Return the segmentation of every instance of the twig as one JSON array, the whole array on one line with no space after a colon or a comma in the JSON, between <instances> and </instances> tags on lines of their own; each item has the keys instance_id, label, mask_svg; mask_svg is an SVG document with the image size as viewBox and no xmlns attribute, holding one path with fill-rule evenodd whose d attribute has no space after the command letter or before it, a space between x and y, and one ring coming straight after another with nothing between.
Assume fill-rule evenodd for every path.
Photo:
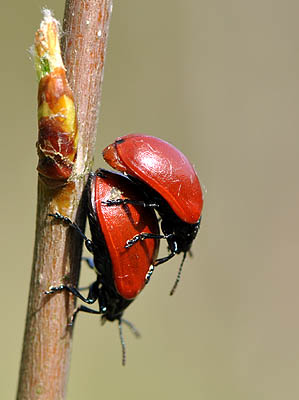
<instances>
[{"instance_id":1,"label":"twig","mask_svg":"<svg viewBox=\"0 0 299 400\"><path fill-rule=\"evenodd\" d=\"M35 244L23 349L17 398L19 400L55 400L65 398L71 347L71 332L67 327L68 319L74 308L73 297L65 293L46 298L44 292L51 285L64 281L77 285L82 245L80 238L64 227L50 220L48 214L58 210L83 226L82 207L78 208L93 156L97 118L98 113L110 16L112 11L112 0L67 0L66 4L63 30L64 34L63 39L64 58L69 83L72 88L77 108L79 139L77 157L71 181L62 187L51 188L39 179L38 186L38 194Z\"/></svg>"}]
</instances>

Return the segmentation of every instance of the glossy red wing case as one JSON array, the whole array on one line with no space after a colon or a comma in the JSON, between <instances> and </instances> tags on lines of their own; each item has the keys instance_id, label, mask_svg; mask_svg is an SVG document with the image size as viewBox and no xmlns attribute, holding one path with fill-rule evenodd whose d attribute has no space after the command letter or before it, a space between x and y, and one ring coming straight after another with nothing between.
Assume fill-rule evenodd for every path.
<instances>
[{"instance_id":1,"label":"glossy red wing case","mask_svg":"<svg viewBox=\"0 0 299 400\"><path fill-rule=\"evenodd\" d=\"M118 138L111 146L110 144L103 152L104 159L114 168L121 171L138 178L157 191L168 203L179 218L184 221L191 224L198 222L202 211L203 203L203 197L201 187L196 172L186 156L172 145L158 138L146 135L132 134Z\"/></svg>"},{"instance_id":2,"label":"glossy red wing case","mask_svg":"<svg viewBox=\"0 0 299 400\"><path fill-rule=\"evenodd\" d=\"M125 248L126 242L137 234L143 232L159 234L159 229L158 222L154 211L140 206L130 205L117 205L109 206L102 203L109 200L124 199L136 200L140 201L142 198L136 187L125 177L118 173L101 170L101 175L96 173L92 179L90 187L91 193L91 200L93 211L97 217L111 258L113 278L116 290L124 299L133 299L144 288L146 275L154 261L157 255L159 245L159 241L155 239L148 239L138 242L133 246L127 249Z\"/></svg>"}]
</instances>

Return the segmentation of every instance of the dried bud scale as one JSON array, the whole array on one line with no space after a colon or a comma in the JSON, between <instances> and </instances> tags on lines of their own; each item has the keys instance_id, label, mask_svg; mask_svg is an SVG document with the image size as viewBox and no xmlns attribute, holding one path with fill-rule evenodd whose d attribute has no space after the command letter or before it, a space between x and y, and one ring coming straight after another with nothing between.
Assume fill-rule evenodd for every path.
<instances>
[{"instance_id":1,"label":"dried bud scale","mask_svg":"<svg viewBox=\"0 0 299 400\"><path fill-rule=\"evenodd\" d=\"M49 10L44 10L44 18L35 36L35 65L39 81L38 98L38 123L39 133L37 147L39 157L39 161L37 169L40 175L51 180L67 181L70 177L72 173L74 163L76 159L78 138L77 129L77 121L73 95L67 80L64 66L62 60L59 42L59 23L54 19Z\"/></svg>"}]
</instances>

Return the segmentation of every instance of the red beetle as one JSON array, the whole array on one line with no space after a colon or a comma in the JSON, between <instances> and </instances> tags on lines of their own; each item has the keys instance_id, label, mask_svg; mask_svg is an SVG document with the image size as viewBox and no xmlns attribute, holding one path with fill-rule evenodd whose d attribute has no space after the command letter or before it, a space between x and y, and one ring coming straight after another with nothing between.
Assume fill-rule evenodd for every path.
<instances>
[{"instance_id":1,"label":"red beetle","mask_svg":"<svg viewBox=\"0 0 299 400\"><path fill-rule=\"evenodd\" d=\"M69 291L86 303L91 304L98 300L99 306L99 312L81 305L75 311L72 318L72 324L78 312L82 311L97 314L102 314L102 319L111 321L118 320L119 324L121 342L123 350L123 364L125 364L125 349L122 334L122 321L132 328L130 323L123 318L123 312L136 297L150 278L159 246L157 238L159 234L159 226L154 210L139 205L127 204L122 206L108 207L104 203L116 199L128 199L134 202L140 199L142 193L138 192L138 187L122 174L99 169L96 173L90 175L88 187L88 215L92 237L90 241L75 223L58 213L50 215L57 219L65 222L76 230L84 239L87 249L93 253L94 259L89 265L94 266L97 277L96 281L90 286L87 298L81 295L78 289L67 285L62 285L55 287L50 287L48 294L63 290ZM139 242L132 248L125 248L127 239L141 232L154 236L145 242Z\"/></svg>"},{"instance_id":2,"label":"red beetle","mask_svg":"<svg viewBox=\"0 0 299 400\"><path fill-rule=\"evenodd\" d=\"M172 258L175 254L184 253L183 259L175 285L171 292L172 295L179 280L183 263L187 253L190 249L199 229L203 204L203 196L201 186L196 172L186 156L172 145L156 137L138 134L131 134L116 139L114 143L105 148L103 152L104 160L114 168L128 175L139 186L146 197L145 201L140 201L144 206L154 207L160 215L162 220L161 225L163 236L167 240L170 252L168 256L155 261L154 265L158 265ZM153 237L145 232L141 232L128 241L126 247L130 247L141 240ZM117 200L107 202L108 205L135 203L130 200Z\"/></svg>"},{"instance_id":3,"label":"red beetle","mask_svg":"<svg viewBox=\"0 0 299 400\"><path fill-rule=\"evenodd\" d=\"M94 260L97 271L102 274L107 283L112 276L114 278L112 283L121 297L129 300L134 299L143 288L146 281L146 276L157 255L159 243L157 239L150 239L146 244L140 242L137 248L131 249L124 248L127 239L141 232L145 232L155 236L159 234L159 228L156 216L153 210L145 208L141 206L129 204L122 207L106 207L104 202L115 199L129 199L133 201L139 200L142 194L137 191L138 188L134 185L124 176L113 172L100 169L90 179L89 193L90 197L89 204L89 219L94 246L96 247L99 242L98 239L99 230L103 234L112 265L112 272L101 260L102 256L102 252L95 249L94 254Z\"/></svg>"}]
</instances>

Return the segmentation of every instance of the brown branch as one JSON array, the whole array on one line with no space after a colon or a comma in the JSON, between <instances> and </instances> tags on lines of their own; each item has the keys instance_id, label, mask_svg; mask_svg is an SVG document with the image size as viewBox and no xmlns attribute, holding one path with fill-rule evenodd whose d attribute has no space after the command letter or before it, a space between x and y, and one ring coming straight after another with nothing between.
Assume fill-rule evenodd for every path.
<instances>
[{"instance_id":1,"label":"brown branch","mask_svg":"<svg viewBox=\"0 0 299 400\"><path fill-rule=\"evenodd\" d=\"M82 207L78 208L93 156L97 120L103 75L103 70L110 16L112 11L112 0L67 0L65 9L63 45L65 65L70 86L73 90L78 118L79 143L73 178L63 187L53 189L39 179L38 186L38 201L36 221L36 235L25 332L17 398L19 400L49 400L65 398L71 346L71 330L67 328L67 322L74 308L74 299L66 293L45 297L44 292L50 285L65 282L77 285L82 244L78 236L64 226L49 219L48 213L58 211L74 219L83 227Z\"/></svg>"}]
</instances>

